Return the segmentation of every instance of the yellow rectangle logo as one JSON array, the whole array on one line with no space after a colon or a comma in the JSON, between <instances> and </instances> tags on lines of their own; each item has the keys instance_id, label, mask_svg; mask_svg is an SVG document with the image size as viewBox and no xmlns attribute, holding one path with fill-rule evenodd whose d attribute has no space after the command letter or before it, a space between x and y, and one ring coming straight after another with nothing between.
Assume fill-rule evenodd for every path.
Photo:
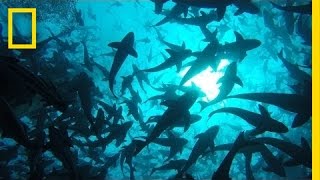
<instances>
[{"instance_id":1,"label":"yellow rectangle logo","mask_svg":"<svg viewBox=\"0 0 320 180\"><path fill-rule=\"evenodd\" d=\"M36 49L36 8L8 8L8 49ZM13 13L31 13L31 15L32 21L31 19L32 25L32 32L31 36L32 40L31 39L31 44L13 44Z\"/></svg>"}]
</instances>

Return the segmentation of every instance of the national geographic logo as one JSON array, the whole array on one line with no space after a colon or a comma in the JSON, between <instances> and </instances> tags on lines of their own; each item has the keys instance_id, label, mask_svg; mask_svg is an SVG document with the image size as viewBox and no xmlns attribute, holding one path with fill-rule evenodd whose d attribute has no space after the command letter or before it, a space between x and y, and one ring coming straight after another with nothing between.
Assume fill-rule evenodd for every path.
<instances>
[{"instance_id":1,"label":"national geographic logo","mask_svg":"<svg viewBox=\"0 0 320 180\"><path fill-rule=\"evenodd\" d=\"M8 8L8 49L36 49L36 8ZM32 30L31 33L31 44L13 44L13 13L31 13Z\"/></svg>"}]
</instances>

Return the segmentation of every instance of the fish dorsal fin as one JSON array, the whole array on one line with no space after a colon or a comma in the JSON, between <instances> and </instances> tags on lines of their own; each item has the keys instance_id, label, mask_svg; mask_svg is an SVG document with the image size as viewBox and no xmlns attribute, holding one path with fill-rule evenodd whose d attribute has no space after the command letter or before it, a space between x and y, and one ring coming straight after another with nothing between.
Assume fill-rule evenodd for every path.
<instances>
[{"instance_id":1,"label":"fish dorsal fin","mask_svg":"<svg viewBox=\"0 0 320 180\"><path fill-rule=\"evenodd\" d=\"M260 114L264 117L268 117L265 119L269 119L270 118L270 114L265 107L260 104L258 105L259 107Z\"/></svg>"},{"instance_id":2,"label":"fish dorsal fin","mask_svg":"<svg viewBox=\"0 0 320 180\"><path fill-rule=\"evenodd\" d=\"M301 137L301 145L304 150L308 152L311 152L311 149L308 142L307 141L304 137Z\"/></svg>"},{"instance_id":3,"label":"fish dorsal fin","mask_svg":"<svg viewBox=\"0 0 320 180\"><path fill-rule=\"evenodd\" d=\"M234 33L236 37L236 41L244 41L244 39L240 33L236 31L234 31Z\"/></svg>"},{"instance_id":4,"label":"fish dorsal fin","mask_svg":"<svg viewBox=\"0 0 320 180\"><path fill-rule=\"evenodd\" d=\"M184 40L181 46L184 50L186 46Z\"/></svg>"}]
</instances>

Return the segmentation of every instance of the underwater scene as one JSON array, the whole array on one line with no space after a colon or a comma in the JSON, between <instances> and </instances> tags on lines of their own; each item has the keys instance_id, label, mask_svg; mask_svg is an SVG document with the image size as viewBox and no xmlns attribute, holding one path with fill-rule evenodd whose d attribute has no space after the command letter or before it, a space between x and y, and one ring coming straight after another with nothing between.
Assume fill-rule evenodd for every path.
<instances>
[{"instance_id":1,"label":"underwater scene","mask_svg":"<svg viewBox=\"0 0 320 180\"><path fill-rule=\"evenodd\" d=\"M0 173L0 179L34 180L51 179L90 180L130 180L194 179L199 180L252 179L312 179L311 126L312 106L311 47L312 31L311 25L312 9L311 1L301 0L94 0L6 0L0 2ZM36 8L36 14L28 13L10 12L8 8ZM31 44L36 35L36 49L16 48L11 45ZM36 23L36 34L32 26ZM36 22L30 20L36 15Z\"/></svg>"}]
</instances>

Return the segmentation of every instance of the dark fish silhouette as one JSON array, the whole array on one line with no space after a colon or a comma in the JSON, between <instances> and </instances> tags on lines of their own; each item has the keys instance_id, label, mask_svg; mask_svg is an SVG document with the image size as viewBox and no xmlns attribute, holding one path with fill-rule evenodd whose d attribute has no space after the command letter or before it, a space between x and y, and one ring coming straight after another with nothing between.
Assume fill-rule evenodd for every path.
<instances>
[{"instance_id":1,"label":"dark fish silhouette","mask_svg":"<svg viewBox=\"0 0 320 180\"><path fill-rule=\"evenodd\" d=\"M130 32L123 38L121 42L113 42L108 45L110 47L115 48L117 49L112 66L110 71L109 80L109 87L113 95L116 97L116 96L113 89L114 83L115 78L118 72L128 55L132 55L133 57L137 58L138 56L137 52L133 49L134 37L134 33L132 32Z\"/></svg>"},{"instance_id":2,"label":"dark fish silhouette","mask_svg":"<svg viewBox=\"0 0 320 180\"><path fill-rule=\"evenodd\" d=\"M296 163L301 164L307 167L311 168L312 166L312 156L311 149L306 139L302 138L301 139L301 146L296 145L292 143L282 140L274 138L268 137L261 137L263 138L258 138L251 140L255 142L267 144L275 147L279 149L283 152L290 156L292 158L291 161Z\"/></svg>"},{"instance_id":3,"label":"dark fish silhouette","mask_svg":"<svg viewBox=\"0 0 320 180\"><path fill-rule=\"evenodd\" d=\"M264 132L267 131L279 133L284 133L288 132L288 128L282 123L278 121L271 118L270 114L266 109L266 108L261 105L259 105L260 114L238 108L228 107L220 109L214 111L209 114L209 118L214 114L223 112L226 113L230 113L240 117L250 124L256 127L259 134Z\"/></svg>"},{"instance_id":4,"label":"dark fish silhouette","mask_svg":"<svg viewBox=\"0 0 320 180\"><path fill-rule=\"evenodd\" d=\"M185 4L185 5L197 7L202 8L217 8L218 20L219 21L223 18L226 11L226 7L232 4L236 0L173 0L173 2Z\"/></svg>"},{"instance_id":5,"label":"dark fish silhouette","mask_svg":"<svg viewBox=\"0 0 320 180\"><path fill-rule=\"evenodd\" d=\"M228 98L235 98L246 99L274 105L291 112L297 113L292 124L292 128L298 127L303 125L304 124L310 119L312 112L312 101L311 94L307 95L290 94L276 93L249 93L245 94L242 94L225 97Z\"/></svg>"},{"instance_id":6,"label":"dark fish silhouette","mask_svg":"<svg viewBox=\"0 0 320 180\"><path fill-rule=\"evenodd\" d=\"M237 84L241 86L243 86L243 84L241 80L237 75L237 64L236 62L232 62L227 68L223 77L220 78L217 82L217 83L221 83L220 90L220 91L217 97L213 100L209 102L200 101L201 109L202 110L211 105L213 105L219 102L227 97L227 96L232 90L235 84Z\"/></svg>"},{"instance_id":7,"label":"dark fish silhouette","mask_svg":"<svg viewBox=\"0 0 320 180\"><path fill-rule=\"evenodd\" d=\"M27 134L27 130L20 120L18 120L11 108L9 104L6 101L6 100L1 97L0 98L0 126L1 136L14 139L16 142L28 148L32 147Z\"/></svg>"},{"instance_id":8,"label":"dark fish silhouette","mask_svg":"<svg viewBox=\"0 0 320 180\"><path fill-rule=\"evenodd\" d=\"M236 16L241 14L245 12L248 13L253 14L257 14L259 13L259 9L253 2L252 4L252 0L236 0L234 3L235 6L237 6L238 10L236 11L234 15Z\"/></svg>"},{"instance_id":9,"label":"dark fish silhouette","mask_svg":"<svg viewBox=\"0 0 320 180\"><path fill-rule=\"evenodd\" d=\"M150 0L154 2L155 6L155 12L156 14L160 14L162 11L164 3L165 3L170 0Z\"/></svg>"},{"instance_id":10,"label":"dark fish silhouette","mask_svg":"<svg viewBox=\"0 0 320 180\"><path fill-rule=\"evenodd\" d=\"M161 64L152 68L146 69L140 71L147 72L156 72L164 70L169 68L173 66L176 66L177 68L177 72L179 72L181 70L182 62L192 54L191 50L187 49L185 49L181 51L175 51L170 49L166 49L166 51L170 54L170 58L167 59Z\"/></svg>"},{"instance_id":11,"label":"dark fish silhouette","mask_svg":"<svg viewBox=\"0 0 320 180\"><path fill-rule=\"evenodd\" d=\"M275 8L285 11L304 14L310 14L311 16L312 12L312 3L310 0L309 4L296 6L281 6L274 3L270 1Z\"/></svg>"},{"instance_id":12,"label":"dark fish silhouette","mask_svg":"<svg viewBox=\"0 0 320 180\"><path fill-rule=\"evenodd\" d=\"M216 21L217 19L216 15L216 11L211 11L208 14L203 11L200 11L200 14L202 15L198 16L189 18L182 18L180 17L175 19L176 22L189 25L192 25L206 27L207 25L208 24L212 22L212 21Z\"/></svg>"},{"instance_id":13,"label":"dark fish silhouette","mask_svg":"<svg viewBox=\"0 0 320 180\"><path fill-rule=\"evenodd\" d=\"M183 167L179 173L180 174L186 172L191 166L191 165L195 163L199 157L205 153L208 148L213 152L214 150L215 145L214 140L216 137L219 131L219 126L213 126L206 130L206 131L195 136L198 140L194 146L190 155L186 163Z\"/></svg>"},{"instance_id":14,"label":"dark fish silhouette","mask_svg":"<svg viewBox=\"0 0 320 180\"><path fill-rule=\"evenodd\" d=\"M187 6L183 4L177 3L172 9L166 16L165 18L164 18L153 26L159 26L164 24L172 20L173 20L178 17L182 14L184 14L184 16L186 16L188 12L188 6Z\"/></svg>"},{"instance_id":15,"label":"dark fish silhouette","mask_svg":"<svg viewBox=\"0 0 320 180\"><path fill-rule=\"evenodd\" d=\"M164 113L161 118L153 129L148 136L145 141L136 140L137 145L136 148L134 155L136 155L145 147L149 144L155 139L161 135L161 133L170 127L174 124L176 119L178 119L183 118L185 122L184 131L188 130L188 129L190 125L190 114L189 110L193 104L194 104L198 97L198 92L193 90L190 90L190 91L181 96L176 100L166 101L161 104L164 105L168 107L168 108Z\"/></svg>"},{"instance_id":16,"label":"dark fish silhouette","mask_svg":"<svg viewBox=\"0 0 320 180\"><path fill-rule=\"evenodd\" d=\"M171 170L173 169L177 171L180 171L181 169L187 161L188 160L182 159L180 160L172 160L168 162L168 163L158 167L153 168L150 174L150 176L157 171Z\"/></svg>"}]
</instances>

